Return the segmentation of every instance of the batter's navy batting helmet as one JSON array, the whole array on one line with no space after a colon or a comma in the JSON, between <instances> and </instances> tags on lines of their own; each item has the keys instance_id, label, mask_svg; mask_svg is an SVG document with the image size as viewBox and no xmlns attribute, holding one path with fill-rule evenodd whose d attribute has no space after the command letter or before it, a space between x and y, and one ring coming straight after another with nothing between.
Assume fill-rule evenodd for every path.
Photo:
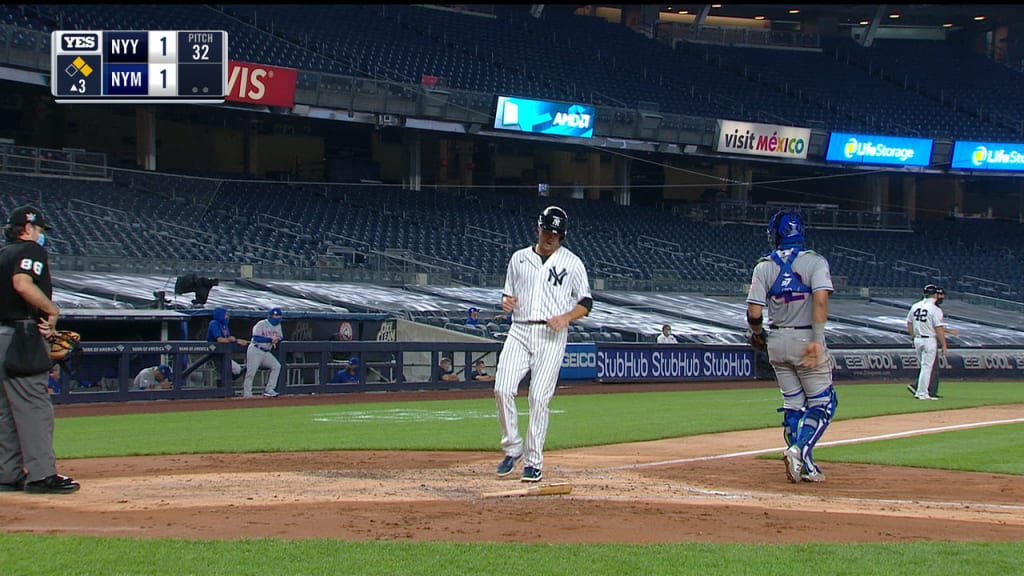
<instances>
[{"instance_id":1,"label":"batter's navy batting helmet","mask_svg":"<svg viewBox=\"0 0 1024 576\"><path fill-rule=\"evenodd\" d=\"M929 296L938 294L939 290L937 286L933 284L927 284L923 289L923 293L925 296Z\"/></svg>"},{"instance_id":2,"label":"batter's navy batting helmet","mask_svg":"<svg viewBox=\"0 0 1024 576\"><path fill-rule=\"evenodd\" d=\"M769 242L774 248L802 245L804 242L804 228L802 220L799 214L791 210L781 210L773 215L769 222L767 231Z\"/></svg>"},{"instance_id":3,"label":"batter's navy batting helmet","mask_svg":"<svg viewBox=\"0 0 1024 576\"><path fill-rule=\"evenodd\" d=\"M542 228L549 231L557 233L562 237L565 236L568 226L568 217L564 210L556 206L549 206L543 210L538 219L538 225Z\"/></svg>"}]
</instances>

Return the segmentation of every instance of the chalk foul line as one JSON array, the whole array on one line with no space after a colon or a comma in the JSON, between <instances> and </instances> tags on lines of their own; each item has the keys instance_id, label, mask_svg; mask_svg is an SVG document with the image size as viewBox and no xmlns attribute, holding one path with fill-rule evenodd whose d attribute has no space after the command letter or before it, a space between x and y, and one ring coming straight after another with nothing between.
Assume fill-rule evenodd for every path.
<instances>
[{"instance_id":1,"label":"chalk foul line","mask_svg":"<svg viewBox=\"0 0 1024 576\"><path fill-rule=\"evenodd\" d=\"M1024 418L1009 419L959 424L910 430L886 434L817 443L817 446L832 446L899 438L925 434L1024 422ZM784 451L785 445L771 448L704 456L634 464L598 469L594 471L611 471L637 469L669 465L680 464L757 455Z\"/></svg>"}]
</instances>

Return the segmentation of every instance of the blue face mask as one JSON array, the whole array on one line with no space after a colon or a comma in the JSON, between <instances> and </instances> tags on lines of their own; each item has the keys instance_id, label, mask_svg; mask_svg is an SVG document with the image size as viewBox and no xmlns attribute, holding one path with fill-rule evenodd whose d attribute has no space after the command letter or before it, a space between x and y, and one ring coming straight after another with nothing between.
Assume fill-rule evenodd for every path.
<instances>
[{"instance_id":1,"label":"blue face mask","mask_svg":"<svg viewBox=\"0 0 1024 576\"><path fill-rule=\"evenodd\" d=\"M36 241L40 246L45 246L45 242L46 238L45 239L45 234L41 232L38 237Z\"/></svg>"},{"instance_id":2,"label":"blue face mask","mask_svg":"<svg viewBox=\"0 0 1024 576\"><path fill-rule=\"evenodd\" d=\"M281 322L281 318L277 317L268 317L268 321L272 326L276 326L280 324Z\"/></svg>"}]
</instances>

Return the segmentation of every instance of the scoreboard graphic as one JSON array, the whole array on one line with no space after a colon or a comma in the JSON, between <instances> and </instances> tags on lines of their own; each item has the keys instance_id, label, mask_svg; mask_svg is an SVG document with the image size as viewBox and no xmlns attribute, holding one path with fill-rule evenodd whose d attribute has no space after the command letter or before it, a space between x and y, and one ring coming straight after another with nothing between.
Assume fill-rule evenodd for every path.
<instances>
[{"instance_id":1,"label":"scoreboard graphic","mask_svg":"<svg viewBox=\"0 0 1024 576\"><path fill-rule=\"evenodd\" d=\"M226 31L53 31L51 41L51 92L58 103L222 103L226 92L228 73L228 36Z\"/></svg>"}]
</instances>

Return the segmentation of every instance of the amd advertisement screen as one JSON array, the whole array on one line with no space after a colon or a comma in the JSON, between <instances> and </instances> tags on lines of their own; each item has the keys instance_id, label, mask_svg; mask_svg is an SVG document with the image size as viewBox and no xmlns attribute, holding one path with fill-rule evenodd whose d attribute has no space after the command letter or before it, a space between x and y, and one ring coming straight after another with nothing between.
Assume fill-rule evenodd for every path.
<instances>
[{"instance_id":1,"label":"amd advertisement screen","mask_svg":"<svg viewBox=\"0 0 1024 576\"><path fill-rule=\"evenodd\" d=\"M509 130L537 134L589 138L593 137L593 126L596 108L585 105L534 100L514 97L499 96L494 124L495 129Z\"/></svg>"}]
</instances>

